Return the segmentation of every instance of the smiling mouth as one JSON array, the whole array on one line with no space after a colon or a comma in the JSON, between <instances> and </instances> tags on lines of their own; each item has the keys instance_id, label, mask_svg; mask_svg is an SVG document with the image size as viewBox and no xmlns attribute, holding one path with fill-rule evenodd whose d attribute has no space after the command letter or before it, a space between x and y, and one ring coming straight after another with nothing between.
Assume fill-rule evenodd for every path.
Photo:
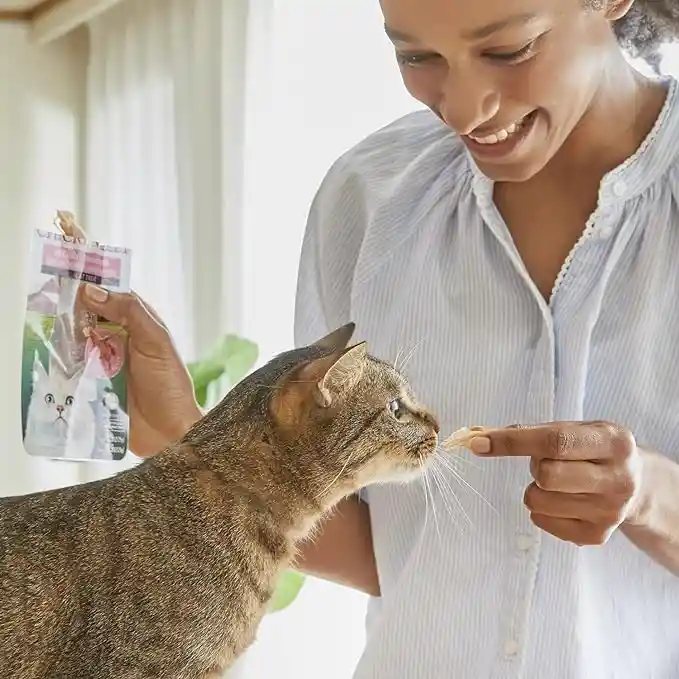
<instances>
[{"instance_id":1,"label":"smiling mouth","mask_svg":"<svg viewBox=\"0 0 679 679\"><path fill-rule=\"evenodd\" d=\"M519 130L524 123L525 117L519 121L513 123L507 127L499 129L492 133L483 136L479 136L471 134L467 135L469 138L477 143L484 145L493 145L505 141Z\"/></svg>"},{"instance_id":2,"label":"smiling mouth","mask_svg":"<svg viewBox=\"0 0 679 679\"><path fill-rule=\"evenodd\" d=\"M501 157L511 154L526 139L533 127L534 122L537 116L537 111L533 111L520 120L512 123L508 126L483 135L477 134L470 134L462 136L464 142L474 154L485 157Z\"/></svg>"}]
</instances>

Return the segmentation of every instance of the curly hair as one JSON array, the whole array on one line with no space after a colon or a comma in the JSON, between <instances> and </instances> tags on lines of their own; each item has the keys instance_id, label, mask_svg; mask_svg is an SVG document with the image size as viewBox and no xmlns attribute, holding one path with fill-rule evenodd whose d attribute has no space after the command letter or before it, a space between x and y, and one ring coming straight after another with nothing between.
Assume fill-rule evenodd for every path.
<instances>
[{"instance_id":1,"label":"curly hair","mask_svg":"<svg viewBox=\"0 0 679 679\"><path fill-rule=\"evenodd\" d=\"M679 0L636 0L632 7L626 16L614 23L615 34L622 48L634 58L641 58L645 60L657 71L659 67L660 57L658 53L659 48L665 43L679 40ZM602 0L589 0L594 5Z\"/></svg>"}]
</instances>

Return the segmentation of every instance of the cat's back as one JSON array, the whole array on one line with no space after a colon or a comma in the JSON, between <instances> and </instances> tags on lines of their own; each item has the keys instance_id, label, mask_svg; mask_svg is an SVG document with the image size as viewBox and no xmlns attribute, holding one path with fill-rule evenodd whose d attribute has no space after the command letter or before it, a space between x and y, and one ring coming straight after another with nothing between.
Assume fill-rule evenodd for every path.
<instances>
[{"instance_id":1,"label":"cat's back","mask_svg":"<svg viewBox=\"0 0 679 679\"><path fill-rule=\"evenodd\" d=\"M203 679L205 672L227 663L249 644L263 609L262 591L272 572L258 563L245 543L247 507L241 502L216 517L192 477L180 477L175 462L162 467L159 459L104 481L21 497L0 499L0 676L39 679L144 679L161 676L174 679Z\"/></svg>"},{"instance_id":2,"label":"cat's back","mask_svg":"<svg viewBox=\"0 0 679 679\"><path fill-rule=\"evenodd\" d=\"M0 677L31 677L48 676L57 656L63 651L59 640L67 638L67 629L77 605L75 584L77 571L90 559L82 548L87 529L87 520L94 510L102 484L97 482L86 487L63 488L42 493L0 499Z\"/></svg>"},{"instance_id":3,"label":"cat's back","mask_svg":"<svg viewBox=\"0 0 679 679\"><path fill-rule=\"evenodd\" d=\"M74 541L86 533L88 518L93 516L101 502L100 496L104 487L103 481L20 496L0 498L0 589L12 580L19 564L32 565L35 572L39 565L53 563L66 555L69 548L75 546ZM0 608L4 604L0 599Z\"/></svg>"}]
</instances>

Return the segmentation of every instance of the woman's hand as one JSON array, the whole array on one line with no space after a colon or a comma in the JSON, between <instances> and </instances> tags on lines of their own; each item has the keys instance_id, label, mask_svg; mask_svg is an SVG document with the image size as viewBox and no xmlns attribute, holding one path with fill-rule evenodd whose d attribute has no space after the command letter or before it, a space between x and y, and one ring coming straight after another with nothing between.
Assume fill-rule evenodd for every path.
<instances>
[{"instance_id":1,"label":"woman's hand","mask_svg":"<svg viewBox=\"0 0 679 679\"><path fill-rule=\"evenodd\" d=\"M93 285L80 286L77 304L125 328L129 338L127 359L128 411L131 426L129 447L137 456L149 456L164 449L168 444L183 437L186 431L202 416L194 395L193 383L164 323L152 308L133 293L128 294L112 293ZM86 238L86 234L70 212L58 211L55 224L65 235L77 238ZM103 361L111 358L104 338L100 337L96 329L89 329L90 338L98 345Z\"/></svg>"},{"instance_id":2,"label":"woman's hand","mask_svg":"<svg viewBox=\"0 0 679 679\"><path fill-rule=\"evenodd\" d=\"M536 526L563 540L580 545L599 545L605 543L616 529L626 521L636 522L640 505L650 489L644 487L644 469L645 453L637 448L634 437L628 429L606 422L558 422L530 427L512 427L490 431L470 441L470 449L482 457L519 456L530 456L530 469L534 482L526 489L524 501Z\"/></svg>"},{"instance_id":3,"label":"woman's hand","mask_svg":"<svg viewBox=\"0 0 679 679\"><path fill-rule=\"evenodd\" d=\"M78 298L86 309L124 327L129 337L127 359L128 410L131 426L129 448L138 456L148 456L160 451L170 443L181 438L201 414L195 398L191 378L175 347L167 328L155 312L135 294L113 293L96 286L88 284L81 287Z\"/></svg>"}]
</instances>

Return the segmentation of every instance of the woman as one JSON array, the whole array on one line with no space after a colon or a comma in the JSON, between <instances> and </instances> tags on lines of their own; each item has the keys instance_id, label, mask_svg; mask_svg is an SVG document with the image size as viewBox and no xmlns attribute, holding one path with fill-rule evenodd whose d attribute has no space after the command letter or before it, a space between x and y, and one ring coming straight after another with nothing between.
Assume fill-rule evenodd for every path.
<instances>
[{"instance_id":1,"label":"woman","mask_svg":"<svg viewBox=\"0 0 679 679\"><path fill-rule=\"evenodd\" d=\"M670 679L679 673L679 388L679 206L679 100L675 81L648 81L628 66L619 45L642 52L679 33L679 2L671 0L489 0L381 0L386 24L408 90L431 110L404 117L360 143L332 166L312 206L301 261L296 326L300 345L351 319L375 352L386 357L413 352L406 371L424 400L442 417L445 431L472 424L500 427L514 423L533 426L500 429L477 442L478 459L463 474L490 504L458 491L463 510L445 511L452 498L445 482L424 501L422 485L371 487L363 498L347 501L300 557L300 568L373 594L367 644L356 679L483 679L494 677L569 679ZM111 297L98 310L130 321L135 356L157 356L158 373L146 379L147 363L133 359L134 440L143 454L177 433L152 405L162 381L183 426L197 415L183 372L164 332L139 311L123 312Z\"/></svg>"}]
</instances>

